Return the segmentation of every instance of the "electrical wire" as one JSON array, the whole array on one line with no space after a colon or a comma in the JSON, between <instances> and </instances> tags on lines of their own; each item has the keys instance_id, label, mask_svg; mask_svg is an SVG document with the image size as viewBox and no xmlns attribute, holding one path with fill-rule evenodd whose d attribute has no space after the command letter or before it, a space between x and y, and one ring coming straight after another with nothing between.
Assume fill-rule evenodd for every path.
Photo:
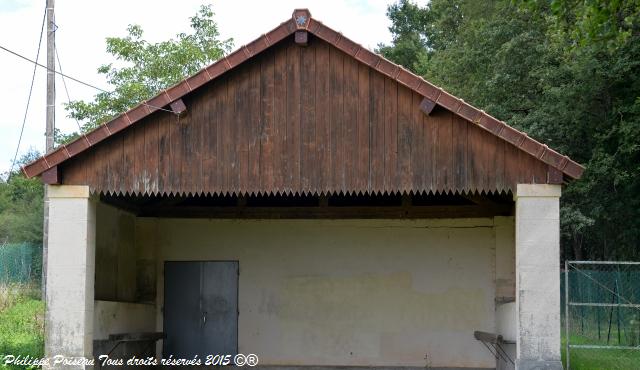
<instances>
[{"instance_id":1,"label":"electrical wire","mask_svg":"<svg viewBox=\"0 0 640 370\"><path fill-rule=\"evenodd\" d=\"M24 115L19 137L18 142L14 156L8 176L10 177L14 169L22 139L26 122L33 90L34 84L37 68L36 68L38 63L34 62L35 63L30 86L29 92ZM46 6L44 11L39 39L36 57L36 61L39 59L46 18Z\"/></svg>"},{"instance_id":2,"label":"electrical wire","mask_svg":"<svg viewBox=\"0 0 640 370\"><path fill-rule=\"evenodd\" d=\"M96 86L80 80L71 76L67 75L55 70L52 70L45 66L31 59L0 45L0 49L5 51L18 57L35 65L43 68L54 73L78 83L105 93L109 94L113 93ZM179 114L171 110L151 105L143 101L141 104L151 108L172 113L177 115Z\"/></svg>"},{"instance_id":3,"label":"electrical wire","mask_svg":"<svg viewBox=\"0 0 640 370\"><path fill-rule=\"evenodd\" d=\"M63 76L69 79L81 84L106 93L109 93L109 91L103 89L82 81L70 76L61 73L61 72L47 68L46 66L39 63L18 53L11 50L1 45L0 44L0 49L1 49L20 58L32 63L36 66L42 67L47 70Z\"/></svg>"},{"instance_id":4,"label":"electrical wire","mask_svg":"<svg viewBox=\"0 0 640 370\"><path fill-rule=\"evenodd\" d=\"M67 99L68 104L71 104L71 100L69 92L64 75L61 76L64 88L66 93ZM59 56L57 46L55 49L55 54L60 72L62 73L62 68ZM79 132L82 133L82 128L78 120L74 117L75 122L76 122L79 129Z\"/></svg>"},{"instance_id":5,"label":"electrical wire","mask_svg":"<svg viewBox=\"0 0 640 370\"><path fill-rule=\"evenodd\" d=\"M51 71L61 76L67 97L68 102L71 102L69 91L65 78L66 78L83 85L111 95L111 92L63 73L57 48L55 49L55 53L58 64L59 71L50 68L37 62L39 58L46 18L46 7L43 16L40 35L37 52L35 61L21 54L0 45L0 49L20 58L33 64L34 68L28 97L20 133L18 142L12 163L10 168L9 175L10 177L15 165L25 127L33 89L37 67L41 67L48 71ZM163 108L151 105L143 101L141 104L150 108L151 108L176 114L179 118L180 114L168 109ZM80 133L82 133L82 127L77 119L74 118L79 129Z\"/></svg>"}]
</instances>

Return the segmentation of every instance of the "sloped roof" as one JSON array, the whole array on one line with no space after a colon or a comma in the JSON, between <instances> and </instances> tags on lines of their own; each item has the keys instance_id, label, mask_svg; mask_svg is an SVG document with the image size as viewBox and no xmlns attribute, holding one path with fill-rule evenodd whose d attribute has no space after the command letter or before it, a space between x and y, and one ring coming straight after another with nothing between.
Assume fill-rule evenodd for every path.
<instances>
[{"instance_id":1,"label":"sloped roof","mask_svg":"<svg viewBox=\"0 0 640 370\"><path fill-rule=\"evenodd\" d=\"M295 9L290 19L250 43L239 48L230 54L162 92L77 139L22 167L22 171L28 178L35 177L77 155L107 138L132 125L213 80L299 30L306 31L327 42L364 64L408 87L425 98L467 120L558 170L571 179L579 179L584 171L584 167L574 161L479 109L450 94L404 68L367 49L313 18L307 9Z\"/></svg>"}]
</instances>

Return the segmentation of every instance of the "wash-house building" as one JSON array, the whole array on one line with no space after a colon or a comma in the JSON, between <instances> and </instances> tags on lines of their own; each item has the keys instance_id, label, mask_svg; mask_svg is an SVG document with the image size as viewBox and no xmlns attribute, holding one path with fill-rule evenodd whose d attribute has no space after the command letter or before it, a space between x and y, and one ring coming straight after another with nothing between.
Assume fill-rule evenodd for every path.
<instances>
[{"instance_id":1,"label":"wash-house building","mask_svg":"<svg viewBox=\"0 0 640 370\"><path fill-rule=\"evenodd\" d=\"M499 343L519 369L560 369L559 201L563 184L581 177L583 166L354 42L313 18L307 10L295 10L292 17L261 37L147 101L22 168L27 177L40 176L48 186L49 203L46 290L46 355L148 354L159 357L189 358L211 354L257 354L260 366L329 368L341 366L486 369L511 365L487 349Z\"/></svg>"}]
</instances>

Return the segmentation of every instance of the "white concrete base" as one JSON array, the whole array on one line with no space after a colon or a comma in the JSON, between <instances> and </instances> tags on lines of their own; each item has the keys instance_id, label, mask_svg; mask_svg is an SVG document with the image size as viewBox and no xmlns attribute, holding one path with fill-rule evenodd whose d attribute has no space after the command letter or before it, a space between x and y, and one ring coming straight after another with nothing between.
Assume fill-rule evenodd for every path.
<instances>
[{"instance_id":1,"label":"white concrete base","mask_svg":"<svg viewBox=\"0 0 640 370\"><path fill-rule=\"evenodd\" d=\"M516 317L517 315L516 310L516 306L515 302L511 302L507 303L499 304L496 307L496 333L502 336L504 341L508 341L515 342L517 337Z\"/></svg>"},{"instance_id":2,"label":"white concrete base","mask_svg":"<svg viewBox=\"0 0 640 370\"><path fill-rule=\"evenodd\" d=\"M516 370L543 369L562 369L560 353L560 290L559 247L560 235L559 212L559 199L562 188L558 185L517 184L516 203L516 274L517 352Z\"/></svg>"},{"instance_id":3,"label":"white concrete base","mask_svg":"<svg viewBox=\"0 0 640 370\"><path fill-rule=\"evenodd\" d=\"M563 370L563 366L561 361L534 360L522 359L518 359L516 362L516 369L521 370Z\"/></svg>"},{"instance_id":4,"label":"white concrete base","mask_svg":"<svg viewBox=\"0 0 640 370\"><path fill-rule=\"evenodd\" d=\"M95 251L95 203L89 199L89 188L85 186L49 186L50 204L48 246L45 339L45 353L47 357L61 355L67 358L92 358ZM82 368L82 366L63 366L62 368Z\"/></svg>"}]
</instances>

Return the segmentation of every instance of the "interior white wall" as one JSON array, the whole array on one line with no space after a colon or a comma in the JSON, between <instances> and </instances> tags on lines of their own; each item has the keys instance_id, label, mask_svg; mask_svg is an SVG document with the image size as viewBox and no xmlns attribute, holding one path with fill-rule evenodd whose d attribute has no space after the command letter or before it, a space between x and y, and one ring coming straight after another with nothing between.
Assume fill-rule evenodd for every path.
<instances>
[{"instance_id":1,"label":"interior white wall","mask_svg":"<svg viewBox=\"0 0 640 370\"><path fill-rule=\"evenodd\" d=\"M155 305L151 304L96 300L94 304L93 333L94 340L104 340L108 339L110 334L137 333L147 333L155 331Z\"/></svg>"},{"instance_id":2,"label":"interior white wall","mask_svg":"<svg viewBox=\"0 0 640 370\"><path fill-rule=\"evenodd\" d=\"M513 276L513 268L495 268L510 259L501 255L514 243L495 226L505 220L483 219L433 220L245 220L154 219L138 218L136 222L136 241L157 248L157 289L156 330L162 330L163 266L165 260L238 260L240 264L239 291L239 352L259 354L262 365L338 365L495 367L495 361L483 345L473 338L473 330L496 332L495 296L497 282L505 276Z\"/></svg>"},{"instance_id":3,"label":"interior white wall","mask_svg":"<svg viewBox=\"0 0 640 370\"><path fill-rule=\"evenodd\" d=\"M137 289L136 274L135 215L101 202L96 203L96 218L97 222L96 235L96 258L95 299L100 300L135 302Z\"/></svg>"}]
</instances>

